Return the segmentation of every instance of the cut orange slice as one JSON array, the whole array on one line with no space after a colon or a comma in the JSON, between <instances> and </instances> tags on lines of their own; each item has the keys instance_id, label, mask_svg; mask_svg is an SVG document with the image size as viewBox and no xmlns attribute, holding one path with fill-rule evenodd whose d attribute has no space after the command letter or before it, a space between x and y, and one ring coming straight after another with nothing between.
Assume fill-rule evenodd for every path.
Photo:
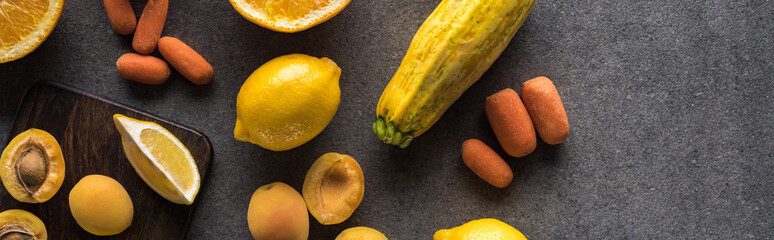
<instances>
[{"instance_id":1,"label":"cut orange slice","mask_svg":"<svg viewBox=\"0 0 774 240\"><path fill-rule=\"evenodd\" d=\"M64 4L64 0L0 0L0 63L12 61L23 57L36 49L49 35L55 26L60 16Z\"/></svg>"},{"instance_id":2,"label":"cut orange slice","mask_svg":"<svg viewBox=\"0 0 774 240\"><path fill-rule=\"evenodd\" d=\"M166 199L177 204L191 205L200 188L200 176L195 162L189 150L169 131L156 123L139 120L115 113L113 120L122 138L123 147L127 158L137 173L153 190Z\"/></svg>"},{"instance_id":3,"label":"cut orange slice","mask_svg":"<svg viewBox=\"0 0 774 240\"><path fill-rule=\"evenodd\" d=\"M347 6L350 0L229 0L233 6L242 16L259 25L275 31L291 33L305 30L326 21L336 15Z\"/></svg>"}]
</instances>

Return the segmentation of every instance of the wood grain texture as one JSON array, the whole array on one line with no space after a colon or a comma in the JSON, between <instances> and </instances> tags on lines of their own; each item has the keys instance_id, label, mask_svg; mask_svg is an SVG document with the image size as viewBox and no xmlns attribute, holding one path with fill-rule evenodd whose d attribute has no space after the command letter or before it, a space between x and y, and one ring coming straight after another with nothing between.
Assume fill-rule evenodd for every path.
<instances>
[{"instance_id":1,"label":"wood grain texture","mask_svg":"<svg viewBox=\"0 0 774 240\"><path fill-rule=\"evenodd\" d=\"M163 198L146 185L134 170L124 154L120 135L113 122L112 115L118 113L137 119L156 122L170 131L189 149L197 164L201 176L203 188L207 169L212 157L212 150L210 142L202 133L180 125L108 100L103 99L58 83L42 82L29 88L18 109L8 140L31 127L47 131L55 137L61 146L66 166L64 183L51 200L41 204L29 204L16 201L4 188L0 189L0 209L5 210L19 208L32 212L45 223L50 239L106 239L89 234L78 226L70 212L68 201L68 196L71 189L82 177L92 174L100 174L112 177L123 185L131 197L134 207L134 218L130 227L123 232L107 239L185 239L197 201L188 206L175 204Z\"/></svg>"}]
</instances>

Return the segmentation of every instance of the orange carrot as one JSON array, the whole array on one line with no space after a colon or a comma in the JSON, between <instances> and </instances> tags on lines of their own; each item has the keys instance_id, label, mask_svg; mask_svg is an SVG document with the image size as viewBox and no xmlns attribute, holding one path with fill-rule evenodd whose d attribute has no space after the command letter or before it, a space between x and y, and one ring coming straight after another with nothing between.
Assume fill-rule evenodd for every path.
<instances>
[{"instance_id":1,"label":"orange carrot","mask_svg":"<svg viewBox=\"0 0 774 240\"><path fill-rule=\"evenodd\" d=\"M200 55L190 47L178 39L171 37L162 37L158 43L158 49L166 60L179 72L186 78L195 84L200 85L208 84L212 80L214 72L212 66Z\"/></svg>"},{"instance_id":2,"label":"orange carrot","mask_svg":"<svg viewBox=\"0 0 774 240\"><path fill-rule=\"evenodd\" d=\"M569 126L565 110L561 99L555 86L550 79L541 76L530 80L522 84L522 96L525 105L541 139L548 144L555 145L561 143L566 140L569 134Z\"/></svg>"},{"instance_id":3,"label":"orange carrot","mask_svg":"<svg viewBox=\"0 0 774 240\"><path fill-rule=\"evenodd\" d=\"M532 122L528 113L518 95L513 89L507 88L487 97L485 107L486 114L492 128L500 144L509 155L516 157L521 157L529 154L536 148L536 134Z\"/></svg>"},{"instance_id":4,"label":"orange carrot","mask_svg":"<svg viewBox=\"0 0 774 240\"><path fill-rule=\"evenodd\" d=\"M117 68L119 72L124 78L141 83L153 85L158 85L164 83L169 78L171 71L169 67L165 61L155 57L147 55L143 55L135 53L126 53L120 57L116 63Z\"/></svg>"},{"instance_id":5,"label":"orange carrot","mask_svg":"<svg viewBox=\"0 0 774 240\"><path fill-rule=\"evenodd\" d=\"M143 54L149 54L155 50L158 41L161 35L166 19L168 8L168 0L148 0L136 28L132 44L134 50Z\"/></svg>"},{"instance_id":6,"label":"orange carrot","mask_svg":"<svg viewBox=\"0 0 774 240\"><path fill-rule=\"evenodd\" d=\"M128 0L103 0L103 1L107 15L112 27L116 33L123 35L127 35L132 33L135 29L137 22L136 16Z\"/></svg>"},{"instance_id":7,"label":"orange carrot","mask_svg":"<svg viewBox=\"0 0 774 240\"><path fill-rule=\"evenodd\" d=\"M513 172L506 162L496 153L484 143L477 139L469 139L462 143L462 157L465 164L475 173L481 178L492 185L499 188L503 188L507 186L512 182L513 176Z\"/></svg>"}]
</instances>

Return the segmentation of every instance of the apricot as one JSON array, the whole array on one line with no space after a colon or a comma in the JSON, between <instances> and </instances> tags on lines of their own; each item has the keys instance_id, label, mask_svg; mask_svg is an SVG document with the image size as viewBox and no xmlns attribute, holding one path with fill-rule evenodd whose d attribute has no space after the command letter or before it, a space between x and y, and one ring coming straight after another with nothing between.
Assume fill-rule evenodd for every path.
<instances>
[{"instance_id":1,"label":"apricot","mask_svg":"<svg viewBox=\"0 0 774 240\"><path fill-rule=\"evenodd\" d=\"M342 222L349 218L361 202L364 194L364 179L362 171L358 163L350 156L337 153L326 153L316 160L308 171L305 178L302 191L303 197L310 212L321 224L326 225L337 224Z\"/></svg>"},{"instance_id":2,"label":"apricot","mask_svg":"<svg viewBox=\"0 0 774 240\"><path fill-rule=\"evenodd\" d=\"M47 132L39 129L32 128L15 136L4 150L0 159L0 179L2 179L3 184L12 197L21 202L32 203L40 203L48 201L57 193L63 182L65 174L65 165L60 146L54 137Z\"/></svg>"},{"instance_id":3,"label":"apricot","mask_svg":"<svg viewBox=\"0 0 774 240\"><path fill-rule=\"evenodd\" d=\"M355 227L349 228L343 231L337 236L335 240L388 240L386 236L380 232L372 228L366 227Z\"/></svg>"},{"instance_id":4,"label":"apricot","mask_svg":"<svg viewBox=\"0 0 774 240\"><path fill-rule=\"evenodd\" d=\"M102 236L115 235L122 232L130 226L132 221L134 212L132 200L127 192L121 184L112 178L102 175L88 175L80 180L71 190L69 196L69 204L71 212L78 225L88 232L98 236Z\"/></svg>"},{"instance_id":5,"label":"apricot","mask_svg":"<svg viewBox=\"0 0 774 240\"><path fill-rule=\"evenodd\" d=\"M255 191L251 198L248 209L247 218L249 229L254 239L259 240L306 240L309 235L309 220L306 207L302 197L297 191L285 183L279 182L275 182L261 186Z\"/></svg>"},{"instance_id":6,"label":"apricot","mask_svg":"<svg viewBox=\"0 0 774 240\"><path fill-rule=\"evenodd\" d=\"M44 224L38 217L31 213L20 209L10 209L12 210L7 210L0 213L0 239L5 240L47 240L47 232Z\"/></svg>"}]
</instances>

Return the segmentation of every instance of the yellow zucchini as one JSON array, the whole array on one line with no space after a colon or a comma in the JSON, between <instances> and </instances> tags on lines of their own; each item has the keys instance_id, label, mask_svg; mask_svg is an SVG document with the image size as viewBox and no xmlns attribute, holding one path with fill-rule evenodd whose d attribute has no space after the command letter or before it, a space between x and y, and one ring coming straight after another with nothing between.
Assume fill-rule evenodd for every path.
<instances>
[{"instance_id":1,"label":"yellow zucchini","mask_svg":"<svg viewBox=\"0 0 774 240\"><path fill-rule=\"evenodd\" d=\"M481 77L503 51L525 20L534 5L534 0L442 0L416 33L401 64L379 100L376 111L377 117L372 127L377 136L386 143L406 148L413 138L420 135L430 128L462 93Z\"/></svg>"}]
</instances>

